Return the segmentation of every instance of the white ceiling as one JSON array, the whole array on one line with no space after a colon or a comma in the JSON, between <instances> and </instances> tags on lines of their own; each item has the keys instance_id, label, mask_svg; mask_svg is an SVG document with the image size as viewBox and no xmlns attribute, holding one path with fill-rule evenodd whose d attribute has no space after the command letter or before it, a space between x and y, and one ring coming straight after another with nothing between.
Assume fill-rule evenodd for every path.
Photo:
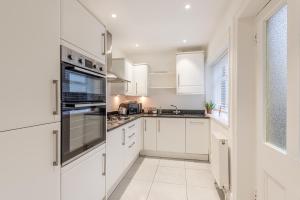
<instances>
[{"instance_id":1,"label":"white ceiling","mask_svg":"<svg viewBox=\"0 0 300 200\"><path fill-rule=\"evenodd\" d=\"M80 0L90 11L104 23L113 35L113 48L117 48L127 54L132 54L141 52L156 51L161 51L181 48L195 46L206 46L220 20L228 7L232 0ZM190 4L192 8L188 11L184 8L186 4ZM115 20L110 16L114 13L118 15ZM137 42L141 47L134 47ZM187 40L186 45L181 41Z\"/></svg>"}]
</instances>

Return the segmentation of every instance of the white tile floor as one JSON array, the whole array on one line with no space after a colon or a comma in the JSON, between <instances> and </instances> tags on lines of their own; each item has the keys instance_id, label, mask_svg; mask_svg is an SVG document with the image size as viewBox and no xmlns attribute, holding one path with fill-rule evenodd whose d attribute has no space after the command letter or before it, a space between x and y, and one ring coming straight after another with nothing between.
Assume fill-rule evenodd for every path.
<instances>
[{"instance_id":1,"label":"white tile floor","mask_svg":"<svg viewBox=\"0 0 300 200\"><path fill-rule=\"evenodd\" d=\"M198 162L192 161L176 160L146 157L140 157L133 166L110 197L109 200L219 200L218 194L214 186L214 180L210 171L210 167L208 163Z\"/></svg>"}]
</instances>

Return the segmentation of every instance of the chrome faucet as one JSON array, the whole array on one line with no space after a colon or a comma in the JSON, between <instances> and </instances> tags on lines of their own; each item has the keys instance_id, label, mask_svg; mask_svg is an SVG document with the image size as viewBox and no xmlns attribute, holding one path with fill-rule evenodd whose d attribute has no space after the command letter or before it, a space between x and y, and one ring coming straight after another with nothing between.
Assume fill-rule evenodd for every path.
<instances>
[{"instance_id":1,"label":"chrome faucet","mask_svg":"<svg viewBox=\"0 0 300 200\"><path fill-rule=\"evenodd\" d=\"M181 112L179 111L177 106L173 105L171 105L171 107L175 107L176 110L172 112L177 115L178 114Z\"/></svg>"}]
</instances>

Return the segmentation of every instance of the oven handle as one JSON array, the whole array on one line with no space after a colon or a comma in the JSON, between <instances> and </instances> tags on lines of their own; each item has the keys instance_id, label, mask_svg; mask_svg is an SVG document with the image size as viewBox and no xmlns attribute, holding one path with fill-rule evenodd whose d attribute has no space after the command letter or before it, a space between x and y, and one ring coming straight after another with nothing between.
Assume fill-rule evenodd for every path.
<instances>
[{"instance_id":1,"label":"oven handle","mask_svg":"<svg viewBox=\"0 0 300 200\"><path fill-rule=\"evenodd\" d=\"M98 73L83 69L78 67L73 66L69 66L65 68L70 69L77 71L82 72L86 74L93 75L99 77L105 78L107 76L100 74L98 74Z\"/></svg>"},{"instance_id":2,"label":"oven handle","mask_svg":"<svg viewBox=\"0 0 300 200\"><path fill-rule=\"evenodd\" d=\"M105 103L91 103L89 104L65 104L66 107L77 108L87 107L100 106L104 106L107 104Z\"/></svg>"}]
</instances>

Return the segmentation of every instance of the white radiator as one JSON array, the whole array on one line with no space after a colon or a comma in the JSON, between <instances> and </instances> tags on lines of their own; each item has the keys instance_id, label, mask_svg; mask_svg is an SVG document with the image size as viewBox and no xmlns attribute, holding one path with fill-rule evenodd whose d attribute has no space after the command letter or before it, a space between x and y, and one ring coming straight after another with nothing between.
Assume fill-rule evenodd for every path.
<instances>
[{"instance_id":1,"label":"white radiator","mask_svg":"<svg viewBox=\"0 0 300 200\"><path fill-rule=\"evenodd\" d=\"M211 135L211 158L210 156L211 163L211 167L213 175L218 185L221 189L229 190L229 160L228 156L229 152L228 147L228 141L224 135L220 133L214 131Z\"/></svg>"}]
</instances>

